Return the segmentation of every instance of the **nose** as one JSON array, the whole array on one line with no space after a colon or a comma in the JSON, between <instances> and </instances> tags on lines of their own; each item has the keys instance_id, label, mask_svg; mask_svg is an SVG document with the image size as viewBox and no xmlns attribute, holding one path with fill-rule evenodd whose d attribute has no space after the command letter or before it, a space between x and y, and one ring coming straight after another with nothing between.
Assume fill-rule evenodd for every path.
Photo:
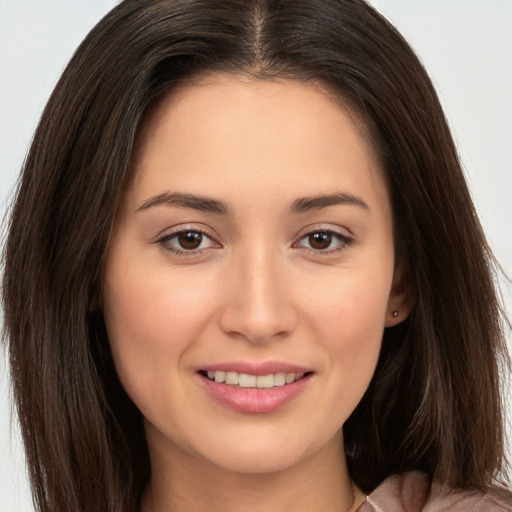
<instances>
[{"instance_id":1,"label":"nose","mask_svg":"<svg viewBox=\"0 0 512 512\"><path fill-rule=\"evenodd\" d=\"M264 343L274 339L283 338L290 335L296 327L298 316L293 303L292 289L285 263L281 257L261 248L248 255L242 255L231 262L229 273L225 277L223 289L223 305L220 315L220 326L223 331L231 336L246 340L252 343Z\"/></svg>"}]
</instances>

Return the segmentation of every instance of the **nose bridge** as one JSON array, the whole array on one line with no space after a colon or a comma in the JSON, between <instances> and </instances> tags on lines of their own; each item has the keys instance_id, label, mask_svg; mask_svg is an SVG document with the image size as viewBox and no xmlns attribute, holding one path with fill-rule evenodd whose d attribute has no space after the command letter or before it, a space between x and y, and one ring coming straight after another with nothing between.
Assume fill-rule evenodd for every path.
<instances>
[{"instance_id":1,"label":"nose bridge","mask_svg":"<svg viewBox=\"0 0 512 512\"><path fill-rule=\"evenodd\" d=\"M262 316L269 314L278 307L279 301L280 284L276 267L278 266L277 257L274 252L261 244L251 255L247 255L245 259L245 266L242 260L240 271L245 274L245 284L246 288L248 309L257 315L258 313ZM248 267L244 270L244 266Z\"/></svg>"},{"instance_id":2,"label":"nose bridge","mask_svg":"<svg viewBox=\"0 0 512 512\"><path fill-rule=\"evenodd\" d=\"M253 342L262 342L278 335L282 336L291 331L294 325L294 314L288 287L286 285L286 271L284 259L274 245L259 241L255 241L233 257L229 278L229 297L222 313L222 327L225 332L243 337Z\"/></svg>"}]
</instances>

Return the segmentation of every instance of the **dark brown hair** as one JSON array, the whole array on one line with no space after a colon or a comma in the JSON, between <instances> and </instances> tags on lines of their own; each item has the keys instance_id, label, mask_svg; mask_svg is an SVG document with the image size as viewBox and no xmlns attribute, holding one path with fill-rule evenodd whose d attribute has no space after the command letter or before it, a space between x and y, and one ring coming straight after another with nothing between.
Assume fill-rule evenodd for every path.
<instances>
[{"instance_id":1,"label":"dark brown hair","mask_svg":"<svg viewBox=\"0 0 512 512\"><path fill-rule=\"evenodd\" d=\"M148 109L176 84L208 72L236 73L258 79L288 78L319 83L336 93L371 130L382 168L388 180L395 219L397 254L416 301L408 320L385 331L380 359L370 387L343 429L352 477L367 492L389 474L417 469L454 486L489 487L504 468L503 421L500 401L499 368L507 361L499 307L493 282L494 264L469 195L449 130L432 84L410 47L394 28L362 0L124 0L94 28L76 52L55 89L44 112L25 163L11 217L4 259L3 296L14 393L23 434L36 506L43 512L136 510L150 471L140 413L126 396L115 375L101 311L96 309L101 292L101 269L110 234L130 168L130 158L138 128Z\"/></svg>"}]
</instances>

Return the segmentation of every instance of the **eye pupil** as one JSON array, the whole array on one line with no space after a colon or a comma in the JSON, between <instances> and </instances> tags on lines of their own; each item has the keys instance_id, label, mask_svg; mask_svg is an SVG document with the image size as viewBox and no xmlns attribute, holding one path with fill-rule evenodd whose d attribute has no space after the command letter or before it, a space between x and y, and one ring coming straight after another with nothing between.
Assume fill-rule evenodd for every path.
<instances>
[{"instance_id":1,"label":"eye pupil","mask_svg":"<svg viewBox=\"0 0 512 512\"><path fill-rule=\"evenodd\" d=\"M332 239L332 234L325 232L317 232L309 235L309 243L312 248L320 250L327 249L331 245Z\"/></svg>"},{"instance_id":2,"label":"eye pupil","mask_svg":"<svg viewBox=\"0 0 512 512\"><path fill-rule=\"evenodd\" d=\"M197 249L201 244L203 238L202 234L197 232L190 231L188 232L183 232L178 235L178 242L182 249L190 250Z\"/></svg>"}]
</instances>

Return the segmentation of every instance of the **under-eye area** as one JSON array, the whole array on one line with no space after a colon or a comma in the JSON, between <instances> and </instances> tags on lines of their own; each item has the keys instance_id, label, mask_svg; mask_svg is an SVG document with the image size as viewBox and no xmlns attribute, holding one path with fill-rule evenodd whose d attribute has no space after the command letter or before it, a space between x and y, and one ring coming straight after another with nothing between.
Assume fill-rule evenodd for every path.
<instances>
[{"instance_id":1,"label":"under-eye area","mask_svg":"<svg viewBox=\"0 0 512 512\"><path fill-rule=\"evenodd\" d=\"M241 388L270 388L284 386L305 378L311 376L314 372L296 373L279 372L265 375L256 375L227 371L206 371L200 370L199 374L208 379L217 383L225 384Z\"/></svg>"}]
</instances>

